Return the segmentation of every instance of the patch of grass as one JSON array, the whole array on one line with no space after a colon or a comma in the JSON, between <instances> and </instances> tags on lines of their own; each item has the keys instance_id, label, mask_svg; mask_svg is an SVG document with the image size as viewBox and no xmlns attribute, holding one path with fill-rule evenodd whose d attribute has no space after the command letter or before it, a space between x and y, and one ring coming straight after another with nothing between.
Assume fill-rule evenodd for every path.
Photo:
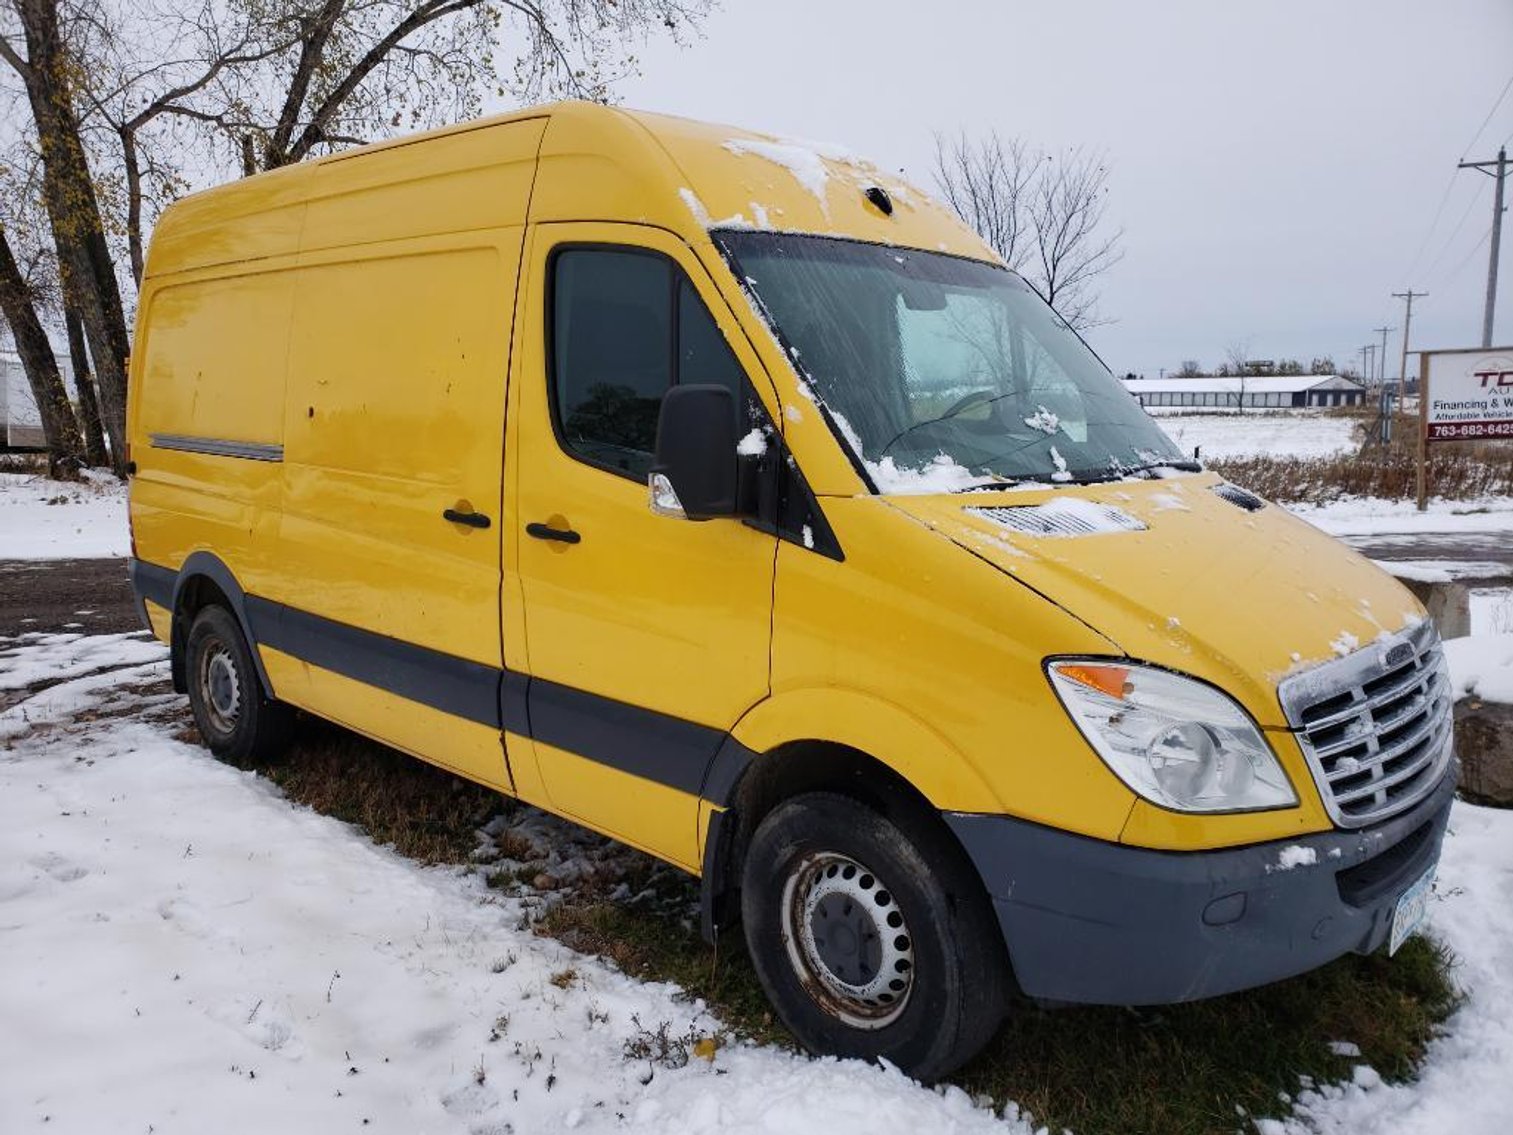
<instances>
[{"instance_id":1,"label":"patch of grass","mask_svg":"<svg viewBox=\"0 0 1513 1135\"><path fill-rule=\"evenodd\" d=\"M1416 418L1400 415L1395 421L1393 442L1388 446L1364 445L1359 452L1320 458L1258 456L1207 460L1206 464L1230 480L1278 503L1324 503L1347 495L1404 500L1416 497ZM1435 442L1428 448L1427 481L1429 495L1452 500L1467 500L1490 495L1513 495L1513 450L1493 442Z\"/></svg>"},{"instance_id":2,"label":"patch of grass","mask_svg":"<svg viewBox=\"0 0 1513 1135\"><path fill-rule=\"evenodd\" d=\"M0 473L8 473L28 475L44 475L47 471L47 458L45 453L0 453Z\"/></svg>"},{"instance_id":3,"label":"patch of grass","mask_svg":"<svg viewBox=\"0 0 1513 1135\"><path fill-rule=\"evenodd\" d=\"M1257 1117L1286 1115L1280 1093L1297 1094L1301 1075L1322 1083L1349 1078L1355 1060L1331 1053L1329 1040L1354 1041L1365 1059L1390 1080L1410 1077L1435 1029L1456 1004L1446 959L1432 942L1414 938L1394 958L1349 956L1305 976L1264 988L1197 1003L1141 1011L1105 1008L1040 1009L1021 1002L987 1050L952 1079L972 1094L987 1093L1000 1103L1011 1098L1054 1131L1067 1126L1081 1135L1121 1132L1146 1132L1179 1135L1233 1131L1241 1125L1236 1106Z\"/></svg>"},{"instance_id":4,"label":"patch of grass","mask_svg":"<svg viewBox=\"0 0 1513 1135\"><path fill-rule=\"evenodd\" d=\"M345 730L313 718L302 718L296 739L287 755L274 765L257 769L276 783L290 799L363 828L378 843L391 845L401 854L423 863L466 863L477 844L479 828L493 816L514 805L495 792Z\"/></svg>"}]
</instances>

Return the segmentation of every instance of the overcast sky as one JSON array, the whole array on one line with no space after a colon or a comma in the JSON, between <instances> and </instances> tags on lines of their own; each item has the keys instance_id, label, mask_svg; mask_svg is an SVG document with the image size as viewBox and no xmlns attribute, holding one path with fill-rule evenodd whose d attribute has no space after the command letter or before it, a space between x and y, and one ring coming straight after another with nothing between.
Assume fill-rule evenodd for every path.
<instances>
[{"instance_id":1,"label":"overcast sky","mask_svg":"<svg viewBox=\"0 0 1513 1135\"><path fill-rule=\"evenodd\" d=\"M1403 305L1389 294L1409 286L1432 294L1414 305L1413 346L1443 347L1479 345L1491 215L1492 179L1473 171L1454 172L1458 160L1489 158L1513 133L1513 90L1473 139L1513 72L1513 0L934 0L928 4L889 0L728 0L684 51L658 41L640 52L643 75L619 87L625 104L843 144L928 186L935 130L1000 131L1053 149L1078 144L1106 151L1111 172L1111 220L1124 228L1124 259L1107 275L1100 309L1117 322L1093 331L1090 340L1113 369L1155 375L1191 357L1213 365L1238 341L1256 358L1331 355L1343 366L1384 322L1400 330L1389 337L1390 374L1396 374ZM1513 340L1512 223L1504 240L1497 340Z\"/></svg>"}]
</instances>

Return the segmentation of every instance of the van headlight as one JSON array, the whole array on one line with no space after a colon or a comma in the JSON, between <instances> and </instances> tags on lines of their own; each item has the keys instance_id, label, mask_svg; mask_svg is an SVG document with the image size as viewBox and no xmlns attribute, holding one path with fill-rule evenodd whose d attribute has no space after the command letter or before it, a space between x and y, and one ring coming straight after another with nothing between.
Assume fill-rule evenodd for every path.
<instances>
[{"instance_id":1,"label":"van headlight","mask_svg":"<svg viewBox=\"0 0 1513 1135\"><path fill-rule=\"evenodd\" d=\"M1047 663L1052 686L1077 726L1109 768L1138 795L1165 808L1189 812L1220 812L1279 808L1297 804L1296 795L1277 758L1246 712L1232 699L1205 683L1152 667L1112 661L1066 659Z\"/></svg>"}]
</instances>

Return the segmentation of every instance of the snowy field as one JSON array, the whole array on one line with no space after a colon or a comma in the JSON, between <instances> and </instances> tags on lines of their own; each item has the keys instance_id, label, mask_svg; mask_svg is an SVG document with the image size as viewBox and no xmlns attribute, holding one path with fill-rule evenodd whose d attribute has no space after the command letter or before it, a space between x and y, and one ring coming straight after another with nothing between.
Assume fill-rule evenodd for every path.
<instances>
[{"instance_id":1,"label":"snowy field","mask_svg":"<svg viewBox=\"0 0 1513 1135\"><path fill-rule=\"evenodd\" d=\"M57 482L32 474L0 473L0 559L39 559L125 557L129 553L124 486L112 476L90 470L79 483Z\"/></svg>"},{"instance_id":2,"label":"snowy field","mask_svg":"<svg viewBox=\"0 0 1513 1135\"><path fill-rule=\"evenodd\" d=\"M1355 419L1308 412L1284 413L1165 413L1156 409L1152 413L1160 426L1185 453L1190 454L1196 446L1205 460L1254 456L1328 457L1343 452L1354 452L1358 445Z\"/></svg>"},{"instance_id":3,"label":"snowy field","mask_svg":"<svg viewBox=\"0 0 1513 1135\"><path fill-rule=\"evenodd\" d=\"M706 1060L675 1044L672 1060L627 1056L627 1044L651 1029L696 1042L717 1033L717 1022L668 986L639 983L526 929L520 907L470 873L420 868L374 845L342 823L287 804L267 781L213 761L203 750L174 740L162 651L146 663L117 636L100 636L98 655L45 637L14 644L0 664L32 672L60 653L85 672L124 662L122 669L67 681L0 714L0 969L0 1132L326 1132L342 1130L492 1133L826 1131L828 1135L1031 1130L978 1108L960 1090L929 1091L882 1067L801 1057L747 1045L724 1046Z\"/></svg>"},{"instance_id":4,"label":"snowy field","mask_svg":"<svg viewBox=\"0 0 1513 1135\"><path fill-rule=\"evenodd\" d=\"M866 1132L1031 1132L1016 1107L996 1114L955 1089L926 1090L890 1069L728 1043L702 1057L688 1052L719 1025L671 986L640 983L530 931L518 902L486 887L476 872L419 867L370 842L349 826L286 802L266 780L233 769L175 738L182 701L165 688L163 651L139 636L32 636L0 643L0 667L33 683L42 674L75 674L0 713L0 969L0 1131L99 1132L523 1132ZM1388 1086L1363 1062L1348 1084L1300 1087L1290 1119L1252 1121L1263 1134L1377 1131L1502 1135L1513 1101L1513 814L1457 804L1432 908L1432 929L1454 949L1468 999L1431 1047L1419 1081ZM682 1041L664 1061L635 1055L635 1040L659 1029ZM1505 655L1471 660L1477 667L1513 666L1513 639Z\"/></svg>"},{"instance_id":5,"label":"snowy field","mask_svg":"<svg viewBox=\"0 0 1513 1135\"><path fill-rule=\"evenodd\" d=\"M1513 499L1505 497L1484 497L1465 501L1430 500L1427 510L1419 513L1414 502L1368 498L1347 498L1323 504L1293 504L1287 506L1290 511L1332 535L1343 537L1397 535L1407 538L1429 534L1507 534L1509 542L1513 544Z\"/></svg>"}]
</instances>

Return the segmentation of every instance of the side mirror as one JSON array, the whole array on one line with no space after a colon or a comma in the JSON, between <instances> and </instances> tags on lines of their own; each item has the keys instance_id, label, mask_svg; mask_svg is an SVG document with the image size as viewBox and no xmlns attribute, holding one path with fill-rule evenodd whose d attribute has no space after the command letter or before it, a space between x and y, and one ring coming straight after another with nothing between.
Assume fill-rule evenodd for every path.
<instances>
[{"instance_id":1,"label":"side mirror","mask_svg":"<svg viewBox=\"0 0 1513 1135\"><path fill-rule=\"evenodd\" d=\"M659 416L654 461L649 474L650 507L657 514L699 520L737 515L739 477L735 401L729 388L717 385L683 385L670 388L663 398Z\"/></svg>"}]
</instances>

